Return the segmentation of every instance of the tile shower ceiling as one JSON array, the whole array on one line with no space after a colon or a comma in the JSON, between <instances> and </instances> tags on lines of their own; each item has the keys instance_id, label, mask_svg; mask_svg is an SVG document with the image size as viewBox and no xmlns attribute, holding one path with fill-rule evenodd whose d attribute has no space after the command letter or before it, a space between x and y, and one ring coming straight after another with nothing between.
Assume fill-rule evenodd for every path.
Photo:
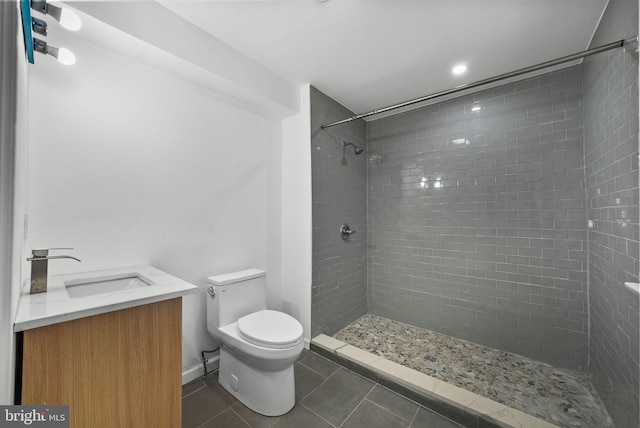
<instances>
[{"instance_id":1,"label":"tile shower ceiling","mask_svg":"<svg viewBox=\"0 0 640 428\"><path fill-rule=\"evenodd\" d=\"M274 72L295 83L310 83L350 109L359 113L521 68L587 49L608 0L327 0L298 0L208 1L161 0L161 4ZM450 67L461 62L468 63L469 71L463 76L451 76Z\"/></svg>"}]
</instances>

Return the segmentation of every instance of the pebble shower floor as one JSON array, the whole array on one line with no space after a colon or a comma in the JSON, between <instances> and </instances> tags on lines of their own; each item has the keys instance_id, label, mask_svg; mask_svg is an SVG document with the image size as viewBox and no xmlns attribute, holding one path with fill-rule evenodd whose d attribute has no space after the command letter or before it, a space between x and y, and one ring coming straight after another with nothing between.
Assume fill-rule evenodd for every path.
<instances>
[{"instance_id":1,"label":"pebble shower floor","mask_svg":"<svg viewBox=\"0 0 640 428\"><path fill-rule=\"evenodd\" d=\"M494 349L373 315L366 315L334 335L339 340L490 399L545 420L560 427L586 427L609 428L613 425L602 403L592 387L587 374L561 369L517 355Z\"/></svg>"}]
</instances>

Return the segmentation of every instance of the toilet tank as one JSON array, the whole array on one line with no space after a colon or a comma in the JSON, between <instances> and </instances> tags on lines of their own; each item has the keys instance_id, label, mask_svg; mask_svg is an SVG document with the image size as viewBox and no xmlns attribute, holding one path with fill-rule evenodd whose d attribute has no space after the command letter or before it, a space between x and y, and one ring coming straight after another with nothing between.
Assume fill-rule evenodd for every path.
<instances>
[{"instance_id":1,"label":"toilet tank","mask_svg":"<svg viewBox=\"0 0 640 428\"><path fill-rule=\"evenodd\" d=\"M249 269L210 277L206 280L214 290L214 296L207 292L207 321L208 329L225 326L235 322L241 317L260 310L266 309L266 272L258 269Z\"/></svg>"}]
</instances>

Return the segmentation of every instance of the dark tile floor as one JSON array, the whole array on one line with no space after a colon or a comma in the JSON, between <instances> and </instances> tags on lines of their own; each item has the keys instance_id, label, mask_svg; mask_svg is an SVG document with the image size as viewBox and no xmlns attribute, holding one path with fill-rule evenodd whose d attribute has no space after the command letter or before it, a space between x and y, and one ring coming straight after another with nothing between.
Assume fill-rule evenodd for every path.
<instances>
[{"instance_id":1,"label":"dark tile floor","mask_svg":"<svg viewBox=\"0 0 640 428\"><path fill-rule=\"evenodd\" d=\"M435 428L460 428L461 426L442 416L312 352L305 349L295 366L296 394L296 406L288 413L279 417L267 417L254 412L244 406L218 384L216 372L191 382L183 386L183 407L182 428L211 427L231 428L242 427L265 428L269 427L314 428L344 427L383 428L406 427Z\"/></svg>"}]
</instances>

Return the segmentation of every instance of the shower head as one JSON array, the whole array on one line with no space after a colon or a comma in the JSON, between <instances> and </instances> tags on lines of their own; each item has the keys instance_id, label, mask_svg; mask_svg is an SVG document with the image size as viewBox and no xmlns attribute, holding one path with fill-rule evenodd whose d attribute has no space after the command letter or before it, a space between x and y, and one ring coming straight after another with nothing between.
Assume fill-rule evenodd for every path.
<instances>
[{"instance_id":1,"label":"shower head","mask_svg":"<svg viewBox=\"0 0 640 428\"><path fill-rule=\"evenodd\" d=\"M356 155L360 155L364 150L364 148L360 146L358 146L350 142L347 142L343 141L342 143L343 147L343 151L346 146L350 145L354 147L354 152Z\"/></svg>"}]
</instances>

